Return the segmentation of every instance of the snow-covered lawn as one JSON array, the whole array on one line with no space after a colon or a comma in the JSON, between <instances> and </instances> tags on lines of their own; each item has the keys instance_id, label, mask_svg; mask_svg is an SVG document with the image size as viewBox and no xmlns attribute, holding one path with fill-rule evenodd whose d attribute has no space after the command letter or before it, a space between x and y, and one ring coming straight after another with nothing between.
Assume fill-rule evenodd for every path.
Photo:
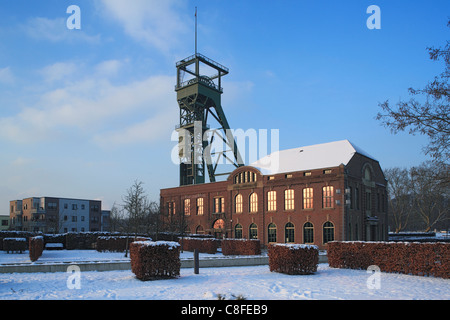
<instances>
[{"instance_id":1,"label":"snow-covered lawn","mask_svg":"<svg viewBox=\"0 0 450 320\"><path fill-rule=\"evenodd\" d=\"M213 268L202 268L199 275L195 275L192 269L181 269L181 275L177 279L142 282L137 280L131 271L83 272L79 273L80 289L68 289L67 281L72 274L64 273L42 273L0 274L0 299L137 299L191 300L216 299L218 294L225 295L228 299L235 295L242 295L248 299L278 300L295 299L430 299L450 300L450 280L437 278L383 273L379 273L379 289L370 289L367 284L368 279L374 275L363 270L334 269L325 264L319 264L317 274L293 276L270 272L268 266ZM93 251L82 251L79 257L79 261L93 260L123 260L123 253L97 253ZM2 252L0 256L0 263L10 263L28 259L27 254L5 257ZM37 261L51 260L51 256L69 254L58 251L44 251L44 255ZM72 254L70 261L77 261ZM184 257L189 257L191 253L186 252Z\"/></svg>"},{"instance_id":2,"label":"snow-covered lawn","mask_svg":"<svg viewBox=\"0 0 450 320\"><path fill-rule=\"evenodd\" d=\"M98 261L102 262L109 261L130 261L129 254L128 252L128 257L124 257L124 253L112 252L99 252L95 250L44 250L42 256L38 259L37 263L69 262L94 261ZM0 265L4 264L31 263L28 251L21 254L17 253L8 254L4 251L0 251ZM211 254L200 253L200 259L205 258L221 258L225 257L221 253ZM193 259L193 253L185 251L179 255L181 259Z\"/></svg>"}]
</instances>

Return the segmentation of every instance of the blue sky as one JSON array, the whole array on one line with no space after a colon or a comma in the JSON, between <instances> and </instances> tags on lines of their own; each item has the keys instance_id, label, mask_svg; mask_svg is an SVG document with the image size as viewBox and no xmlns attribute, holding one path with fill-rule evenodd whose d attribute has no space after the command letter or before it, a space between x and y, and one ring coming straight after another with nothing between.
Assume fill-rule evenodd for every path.
<instances>
[{"instance_id":1,"label":"blue sky","mask_svg":"<svg viewBox=\"0 0 450 320\"><path fill-rule=\"evenodd\" d=\"M136 180L142 181L151 199L159 201L159 189L178 185L178 166L171 161L171 152L175 145L170 136L178 120L178 107L174 90L176 69L174 63L194 53L194 10L198 7L198 51L229 68L231 73L223 79L223 106L231 128L280 130L280 149L290 148L347 139L376 158L383 168L397 166L410 167L428 159L421 151L428 139L403 133L394 136L375 119L379 103L388 99L392 102L410 98L406 89L422 87L443 69L442 63L429 61L426 47L443 45L449 38L450 30L446 25L450 14L450 1L346 1L188 0L100 0L78 1L46 0L40 1L0 1L0 214L8 214L8 201L33 196L49 196L101 199L107 209L115 202L121 203L126 189ZM67 7L74 4L81 8L81 30L70 30L66 28ZM366 25L367 7L374 4L381 8L381 30L369 30Z\"/></svg>"}]
</instances>

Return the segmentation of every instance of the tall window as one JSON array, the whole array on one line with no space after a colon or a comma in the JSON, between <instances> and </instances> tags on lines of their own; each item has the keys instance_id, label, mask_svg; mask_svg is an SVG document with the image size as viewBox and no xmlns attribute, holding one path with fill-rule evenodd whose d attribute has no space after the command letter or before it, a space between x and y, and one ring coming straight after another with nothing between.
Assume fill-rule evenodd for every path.
<instances>
[{"instance_id":1,"label":"tall window","mask_svg":"<svg viewBox=\"0 0 450 320\"><path fill-rule=\"evenodd\" d=\"M304 188L303 191L303 209L312 209L313 207L313 188Z\"/></svg>"},{"instance_id":2,"label":"tall window","mask_svg":"<svg viewBox=\"0 0 450 320\"><path fill-rule=\"evenodd\" d=\"M357 188L355 188L355 199L356 209L359 210L360 208L360 198L359 189Z\"/></svg>"},{"instance_id":3,"label":"tall window","mask_svg":"<svg viewBox=\"0 0 450 320\"><path fill-rule=\"evenodd\" d=\"M267 202L268 207L268 211L276 211L276 191L269 191L267 194L268 204Z\"/></svg>"},{"instance_id":4,"label":"tall window","mask_svg":"<svg viewBox=\"0 0 450 320\"><path fill-rule=\"evenodd\" d=\"M224 197L218 197L214 198L214 213L220 213L224 212L225 203L224 202Z\"/></svg>"},{"instance_id":5,"label":"tall window","mask_svg":"<svg viewBox=\"0 0 450 320\"><path fill-rule=\"evenodd\" d=\"M295 232L295 228L293 224L290 222L288 222L285 226L285 239L286 243L293 243L294 241Z\"/></svg>"},{"instance_id":6,"label":"tall window","mask_svg":"<svg viewBox=\"0 0 450 320\"><path fill-rule=\"evenodd\" d=\"M327 187L323 187L323 208L333 208L334 196L333 198L334 190L333 186L325 186Z\"/></svg>"},{"instance_id":7,"label":"tall window","mask_svg":"<svg viewBox=\"0 0 450 320\"><path fill-rule=\"evenodd\" d=\"M190 215L190 199L184 199L184 214L186 215Z\"/></svg>"},{"instance_id":8,"label":"tall window","mask_svg":"<svg viewBox=\"0 0 450 320\"><path fill-rule=\"evenodd\" d=\"M249 207L251 213L256 213L258 210L258 197L256 193L252 193L250 196L249 200L250 204L250 209Z\"/></svg>"},{"instance_id":9,"label":"tall window","mask_svg":"<svg viewBox=\"0 0 450 320\"><path fill-rule=\"evenodd\" d=\"M372 208L372 197L370 192L366 192L366 200L365 198L366 206L366 210L371 210Z\"/></svg>"},{"instance_id":10,"label":"tall window","mask_svg":"<svg viewBox=\"0 0 450 320\"><path fill-rule=\"evenodd\" d=\"M323 243L325 244L331 241L334 241L334 225L332 222L328 221L323 225Z\"/></svg>"},{"instance_id":11,"label":"tall window","mask_svg":"<svg viewBox=\"0 0 450 320\"><path fill-rule=\"evenodd\" d=\"M168 215L175 215L176 211L175 204L175 202L171 201L172 202L168 202L167 205L168 211Z\"/></svg>"},{"instance_id":12,"label":"tall window","mask_svg":"<svg viewBox=\"0 0 450 320\"><path fill-rule=\"evenodd\" d=\"M310 222L306 222L303 227L303 242L306 244L310 244L314 243L314 228L312 223Z\"/></svg>"},{"instance_id":13,"label":"tall window","mask_svg":"<svg viewBox=\"0 0 450 320\"><path fill-rule=\"evenodd\" d=\"M353 209L354 208L353 201L354 203L353 194L353 188L351 187L349 187L349 193L348 195L349 199L348 199L350 202L350 209Z\"/></svg>"},{"instance_id":14,"label":"tall window","mask_svg":"<svg viewBox=\"0 0 450 320\"><path fill-rule=\"evenodd\" d=\"M294 190L292 189L289 189L285 190L285 210L294 210Z\"/></svg>"},{"instance_id":15,"label":"tall window","mask_svg":"<svg viewBox=\"0 0 450 320\"><path fill-rule=\"evenodd\" d=\"M252 223L249 228L249 239L258 239L258 229L256 224Z\"/></svg>"},{"instance_id":16,"label":"tall window","mask_svg":"<svg viewBox=\"0 0 450 320\"><path fill-rule=\"evenodd\" d=\"M243 238L243 228L241 224L237 224L235 227L235 238L239 239Z\"/></svg>"},{"instance_id":17,"label":"tall window","mask_svg":"<svg viewBox=\"0 0 450 320\"><path fill-rule=\"evenodd\" d=\"M277 240L277 229L275 224L274 223L270 223L268 227L268 241L269 243L278 241Z\"/></svg>"},{"instance_id":18,"label":"tall window","mask_svg":"<svg viewBox=\"0 0 450 320\"><path fill-rule=\"evenodd\" d=\"M235 212L238 213L242 213L243 211L243 198L241 194L237 194L235 198Z\"/></svg>"},{"instance_id":19,"label":"tall window","mask_svg":"<svg viewBox=\"0 0 450 320\"><path fill-rule=\"evenodd\" d=\"M197 202L196 211L197 215L203 215L204 211L203 202L203 198L197 198Z\"/></svg>"}]
</instances>

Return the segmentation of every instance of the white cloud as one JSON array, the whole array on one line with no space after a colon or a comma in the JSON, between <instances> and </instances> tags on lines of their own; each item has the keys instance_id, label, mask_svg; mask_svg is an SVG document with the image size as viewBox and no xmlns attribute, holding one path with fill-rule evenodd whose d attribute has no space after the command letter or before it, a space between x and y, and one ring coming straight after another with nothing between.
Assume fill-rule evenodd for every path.
<instances>
[{"instance_id":1,"label":"white cloud","mask_svg":"<svg viewBox=\"0 0 450 320\"><path fill-rule=\"evenodd\" d=\"M72 62L67 63L59 62L58 62L51 65L44 67L40 72L44 78L45 81L49 82L53 82L63 80L68 78L71 76L73 76L77 69L77 68L76 64Z\"/></svg>"},{"instance_id":2,"label":"white cloud","mask_svg":"<svg viewBox=\"0 0 450 320\"><path fill-rule=\"evenodd\" d=\"M153 76L119 85L112 84L106 75L120 72L121 61L110 60L102 62L92 68L95 72L79 79L66 82L60 81L74 72L76 65L72 63L56 63L42 69L41 74L48 83L38 96L34 104L28 105L15 114L7 117L0 117L0 138L17 143L27 143L40 142L50 139L64 139L63 133L79 136L89 136L97 142L101 141L105 142L122 144L128 142L141 141L146 129L146 125L154 127L162 122L169 123L168 118L177 107L173 92L174 77L165 76ZM116 131L126 133L127 139L118 139ZM152 133L150 137L156 133L149 129ZM59 86L53 89L55 83ZM141 119L147 119L143 124ZM173 124L176 119L170 119ZM20 99L17 104L21 104Z\"/></svg>"},{"instance_id":3,"label":"white cloud","mask_svg":"<svg viewBox=\"0 0 450 320\"><path fill-rule=\"evenodd\" d=\"M95 68L96 71L99 75L104 76L115 76L120 70L123 64L122 61L116 60L108 60L98 64Z\"/></svg>"},{"instance_id":4,"label":"white cloud","mask_svg":"<svg viewBox=\"0 0 450 320\"><path fill-rule=\"evenodd\" d=\"M113 0L100 0L101 10L108 17L120 23L127 34L136 40L145 42L153 46L162 51L166 52L170 49L178 45L189 29L189 26L186 22L188 16L186 7L187 2L180 0L135 0L131 1Z\"/></svg>"},{"instance_id":5,"label":"white cloud","mask_svg":"<svg viewBox=\"0 0 450 320\"><path fill-rule=\"evenodd\" d=\"M14 167L20 167L25 166L33 162L34 160L30 158L20 157L20 156L11 162Z\"/></svg>"},{"instance_id":6,"label":"white cloud","mask_svg":"<svg viewBox=\"0 0 450 320\"><path fill-rule=\"evenodd\" d=\"M87 34L82 30L69 30L66 25L66 18L58 18L52 19L41 17L36 17L28 20L26 24L22 26L23 29L27 35L38 40L45 40L53 42L58 42L62 41L71 42L79 42L77 41L92 43L98 43L100 40L100 35L91 36Z\"/></svg>"},{"instance_id":7,"label":"white cloud","mask_svg":"<svg viewBox=\"0 0 450 320\"><path fill-rule=\"evenodd\" d=\"M10 67L6 67L4 68L0 68L0 83L7 84L11 84L15 81L15 77L13 75L10 69Z\"/></svg>"},{"instance_id":8,"label":"white cloud","mask_svg":"<svg viewBox=\"0 0 450 320\"><path fill-rule=\"evenodd\" d=\"M176 123L177 111L175 108L169 112L160 113L141 122L133 124L123 129L99 134L94 137L94 141L100 146L104 148L124 145L135 143L146 143L155 141L165 136L168 137L168 132L170 132L170 128L174 128L174 123Z\"/></svg>"}]
</instances>

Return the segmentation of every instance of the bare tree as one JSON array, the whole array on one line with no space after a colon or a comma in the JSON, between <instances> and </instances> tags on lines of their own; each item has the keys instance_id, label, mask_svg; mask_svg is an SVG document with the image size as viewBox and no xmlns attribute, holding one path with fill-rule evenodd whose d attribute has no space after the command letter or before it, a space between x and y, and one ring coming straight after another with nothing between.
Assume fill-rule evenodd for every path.
<instances>
[{"instance_id":1,"label":"bare tree","mask_svg":"<svg viewBox=\"0 0 450 320\"><path fill-rule=\"evenodd\" d=\"M449 166L442 163L437 164L429 161L422 164L420 166L411 168L410 173L413 190L414 207L417 214L420 218L424 226L424 231L428 232L434 227L441 223L445 223L449 221L450 217L449 210L449 202L450 192L448 183L444 183L436 177L442 177L443 174L441 170L445 170L447 177L443 179L448 181Z\"/></svg>"},{"instance_id":2,"label":"bare tree","mask_svg":"<svg viewBox=\"0 0 450 320\"><path fill-rule=\"evenodd\" d=\"M134 239L136 239L138 233L142 232L143 226L145 226L146 217L150 214L152 204L149 200L143 188L143 182L139 182L136 180L132 186L128 190L127 188L126 194L123 199L123 209L127 215L126 220L126 232L129 233L134 234ZM128 250L128 240L126 249L125 256L127 256Z\"/></svg>"},{"instance_id":3,"label":"bare tree","mask_svg":"<svg viewBox=\"0 0 450 320\"><path fill-rule=\"evenodd\" d=\"M115 202L112 207L111 207L109 220L110 224L110 228L112 232L119 232L123 231L124 217L124 209L120 208Z\"/></svg>"},{"instance_id":4,"label":"bare tree","mask_svg":"<svg viewBox=\"0 0 450 320\"><path fill-rule=\"evenodd\" d=\"M409 93L413 96L423 96L422 102L413 98L408 101L401 101L397 103L396 108L391 106L388 100L378 105L382 108L383 112L378 113L376 119L382 121L383 125L391 129L394 134L409 129L410 134L420 133L429 137L429 143L424 149L425 154L429 154L436 160L447 161L450 157L450 142L449 138L450 132L450 87L449 83L450 71L450 41L448 41L444 48L427 48L431 60L437 61L442 59L445 63L445 67L444 71L422 89L417 89L409 88ZM450 19L447 25L450 28Z\"/></svg>"},{"instance_id":5,"label":"bare tree","mask_svg":"<svg viewBox=\"0 0 450 320\"><path fill-rule=\"evenodd\" d=\"M408 169L395 167L387 169L384 172L388 182L388 202L391 224L394 227L395 233L405 230L412 215L413 210L412 201L412 185Z\"/></svg>"}]
</instances>

